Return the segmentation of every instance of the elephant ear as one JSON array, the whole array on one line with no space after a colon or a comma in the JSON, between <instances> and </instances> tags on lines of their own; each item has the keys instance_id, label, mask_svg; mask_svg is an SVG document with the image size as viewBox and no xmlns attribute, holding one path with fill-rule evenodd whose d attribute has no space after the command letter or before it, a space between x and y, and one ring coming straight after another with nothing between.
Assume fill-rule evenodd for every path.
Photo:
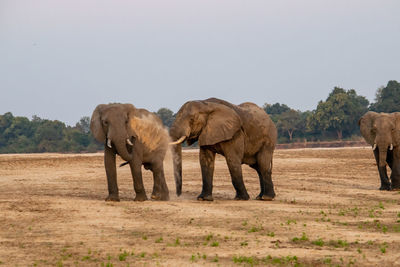
<instances>
[{"instance_id":1,"label":"elephant ear","mask_svg":"<svg viewBox=\"0 0 400 267\"><path fill-rule=\"evenodd\" d=\"M241 120L237 113L231 108L221 104L213 103L206 103L211 106L211 111L208 116L205 127L203 128L201 133L199 137L199 145L202 146L209 145L213 145L220 142L232 139L236 132L241 128L242 124Z\"/></svg>"},{"instance_id":2,"label":"elephant ear","mask_svg":"<svg viewBox=\"0 0 400 267\"><path fill-rule=\"evenodd\" d=\"M139 113L135 106L131 104L122 104L123 108L124 106L125 111L128 115L128 118L130 127L128 127L128 133L135 138L137 138L137 134L133 126L134 125L136 120L137 120L138 113Z\"/></svg>"},{"instance_id":3,"label":"elephant ear","mask_svg":"<svg viewBox=\"0 0 400 267\"><path fill-rule=\"evenodd\" d=\"M104 143L106 139L106 137L104 131L102 127L101 116L101 111L107 106L103 104L101 104L97 106L94 111L91 118L90 127L92 133L96 140L102 143Z\"/></svg>"},{"instance_id":4,"label":"elephant ear","mask_svg":"<svg viewBox=\"0 0 400 267\"><path fill-rule=\"evenodd\" d=\"M395 125L394 138L394 145L400 145L400 112L395 112L393 113L395 120Z\"/></svg>"},{"instance_id":5,"label":"elephant ear","mask_svg":"<svg viewBox=\"0 0 400 267\"><path fill-rule=\"evenodd\" d=\"M130 104L121 104L125 110L125 111L128 115L128 119L130 119L134 118L136 113L136 109L134 105Z\"/></svg>"},{"instance_id":6,"label":"elephant ear","mask_svg":"<svg viewBox=\"0 0 400 267\"><path fill-rule=\"evenodd\" d=\"M375 136L372 133L373 123L375 119L379 114L375 112L369 111L361 117L358 123L360 127L360 131L362 136L363 136L367 143L368 143L371 145L375 144L374 143Z\"/></svg>"}]
</instances>

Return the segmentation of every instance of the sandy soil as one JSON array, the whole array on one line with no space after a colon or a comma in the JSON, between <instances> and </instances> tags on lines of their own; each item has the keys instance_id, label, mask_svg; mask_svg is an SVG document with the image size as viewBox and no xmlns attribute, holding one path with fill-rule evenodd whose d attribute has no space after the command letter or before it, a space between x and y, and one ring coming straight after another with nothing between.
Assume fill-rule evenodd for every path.
<instances>
[{"instance_id":1,"label":"sandy soil","mask_svg":"<svg viewBox=\"0 0 400 267\"><path fill-rule=\"evenodd\" d=\"M102 154L72 154L0 155L0 265L7 266L177 266L219 266L251 265L306 266L400 266L400 192L383 192L378 190L379 179L370 148L343 148L339 149L311 149L279 150L275 152L273 175L277 196L273 202L263 202L254 200L259 190L259 183L255 171L243 165L246 186L253 200L245 201L233 201L234 191L224 159L217 156L213 202L200 202L195 200L201 189L201 178L197 151L184 151L183 192L181 197L176 197L171 163L167 158L165 166L171 200L167 202L148 201L139 203L133 201L134 193L128 165L118 170L121 202L117 203L104 202L107 192ZM152 188L152 174L144 170L145 185L149 196Z\"/></svg>"}]
</instances>

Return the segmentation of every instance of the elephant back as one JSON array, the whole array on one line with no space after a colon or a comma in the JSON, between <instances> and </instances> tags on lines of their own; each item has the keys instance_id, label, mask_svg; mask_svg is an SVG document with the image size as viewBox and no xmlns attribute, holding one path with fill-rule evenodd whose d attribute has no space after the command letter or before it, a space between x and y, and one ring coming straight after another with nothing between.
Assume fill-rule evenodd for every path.
<instances>
[{"instance_id":1,"label":"elephant back","mask_svg":"<svg viewBox=\"0 0 400 267\"><path fill-rule=\"evenodd\" d=\"M245 122L244 125L245 130L248 135L251 134L252 138L262 138L266 139L267 145L275 147L277 140L277 130L275 125L267 113L261 108L257 105L251 102L246 102L239 105L242 111L242 116L246 117L242 120ZM256 133L259 132L260 136Z\"/></svg>"}]
</instances>

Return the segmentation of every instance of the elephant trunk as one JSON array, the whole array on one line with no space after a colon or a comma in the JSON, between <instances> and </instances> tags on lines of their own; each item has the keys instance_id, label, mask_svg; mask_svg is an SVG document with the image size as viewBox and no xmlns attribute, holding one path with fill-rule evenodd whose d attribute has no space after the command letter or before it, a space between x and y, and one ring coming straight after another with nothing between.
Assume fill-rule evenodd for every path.
<instances>
[{"instance_id":1,"label":"elephant trunk","mask_svg":"<svg viewBox=\"0 0 400 267\"><path fill-rule=\"evenodd\" d=\"M379 167L385 167L386 165L387 154L388 146L386 145L378 145L377 148L378 146L379 156Z\"/></svg>"},{"instance_id":2,"label":"elephant trunk","mask_svg":"<svg viewBox=\"0 0 400 267\"><path fill-rule=\"evenodd\" d=\"M174 146L172 150L173 154L174 178L175 176L176 192L177 196L180 196L182 192L182 145L180 144L178 144Z\"/></svg>"},{"instance_id":3,"label":"elephant trunk","mask_svg":"<svg viewBox=\"0 0 400 267\"><path fill-rule=\"evenodd\" d=\"M131 153L129 152L127 147L127 143L129 139L126 138L125 135L121 135L117 137L119 138L111 139L113 141L113 145L114 144L118 154L120 155L123 160L127 161L131 161L133 157Z\"/></svg>"}]
</instances>

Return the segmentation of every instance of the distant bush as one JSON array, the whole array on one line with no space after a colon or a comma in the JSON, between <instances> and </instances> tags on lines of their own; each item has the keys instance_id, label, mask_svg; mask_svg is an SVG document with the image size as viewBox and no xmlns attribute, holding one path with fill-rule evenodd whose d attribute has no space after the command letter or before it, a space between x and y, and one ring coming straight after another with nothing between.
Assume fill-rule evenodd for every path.
<instances>
[{"instance_id":1,"label":"distant bush","mask_svg":"<svg viewBox=\"0 0 400 267\"><path fill-rule=\"evenodd\" d=\"M31 121L25 117L14 117L12 113L8 112L0 116L0 153L24 153L47 152L93 152L102 149L103 145L99 144L91 135L89 130L90 118L84 117L73 127L67 126L62 122L55 120L54 121L42 119L34 115Z\"/></svg>"}]
</instances>

